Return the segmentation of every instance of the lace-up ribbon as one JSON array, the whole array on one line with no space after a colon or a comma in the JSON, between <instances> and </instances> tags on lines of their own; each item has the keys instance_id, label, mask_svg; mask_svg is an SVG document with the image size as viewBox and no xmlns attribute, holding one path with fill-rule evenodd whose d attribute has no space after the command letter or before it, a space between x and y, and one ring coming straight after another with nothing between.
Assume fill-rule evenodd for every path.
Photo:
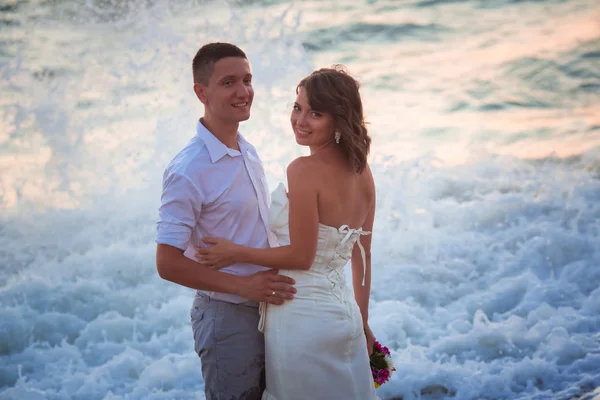
<instances>
[{"instance_id":1,"label":"lace-up ribbon","mask_svg":"<svg viewBox=\"0 0 600 400\"><path fill-rule=\"evenodd\" d=\"M372 233L368 231L364 231L361 229L352 229L347 225L343 225L337 230L341 233L346 233L345 237L344 237L340 243L340 246L344 245L354 234L359 236L356 242L358 246L361 253L363 264L363 275L362 286L365 286L366 280L366 256L364 248L360 241L360 236L366 236Z\"/></svg>"},{"instance_id":2,"label":"lace-up ribbon","mask_svg":"<svg viewBox=\"0 0 600 400\"><path fill-rule=\"evenodd\" d=\"M371 232L360 229L352 229L347 225L342 225L338 230L339 233L345 233L344 237L341 241L338 247L343 245L355 235L359 235L356 242L358 246L361 253L363 264L363 275L362 286L364 286L366 282L366 254L363 246L360 241L360 236L364 236L372 234ZM259 319L258 330L264 333L265 323L266 322L267 304L266 302L259 302Z\"/></svg>"}]
</instances>

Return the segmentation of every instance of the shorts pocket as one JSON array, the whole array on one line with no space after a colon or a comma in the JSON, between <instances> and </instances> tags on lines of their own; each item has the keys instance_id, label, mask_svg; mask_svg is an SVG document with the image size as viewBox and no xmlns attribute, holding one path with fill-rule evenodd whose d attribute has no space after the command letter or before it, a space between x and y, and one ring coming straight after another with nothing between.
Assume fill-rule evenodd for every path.
<instances>
[{"instance_id":1,"label":"shorts pocket","mask_svg":"<svg viewBox=\"0 0 600 400\"><path fill-rule=\"evenodd\" d=\"M191 322L194 341L194 347L195 351L199 356L201 351L206 345L206 329L206 321L204 321L204 317L205 311L197 307L193 307L190 311Z\"/></svg>"},{"instance_id":2,"label":"shorts pocket","mask_svg":"<svg viewBox=\"0 0 600 400\"><path fill-rule=\"evenodd\" d=\"M200 321L203 319L204 314L204 310L197 306L193 306L190 311L190 312L191 321L194 322L195 320Z\"/></svg>"}]
</instances>

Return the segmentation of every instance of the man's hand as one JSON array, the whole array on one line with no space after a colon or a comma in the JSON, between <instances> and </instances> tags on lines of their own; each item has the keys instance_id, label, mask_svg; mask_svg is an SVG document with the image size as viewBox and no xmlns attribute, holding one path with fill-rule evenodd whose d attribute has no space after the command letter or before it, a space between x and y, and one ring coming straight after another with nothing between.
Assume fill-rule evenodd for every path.
<instances>
[{"instance_id":1,"label":"man's hand","mask_svg":"<svg viewBox=\"0 0 600 400\"><path fill-rule=\"evenodd\" d=\"M269 270L256 273L247 277L243 277L242 284L238 289L239 295L250 300L269 303L269 304L280 305L284 303L284 301L293 299L296 289L292 286L296 282L287 276L279 275L276 270Z\"/></svg>"}]
</instances>

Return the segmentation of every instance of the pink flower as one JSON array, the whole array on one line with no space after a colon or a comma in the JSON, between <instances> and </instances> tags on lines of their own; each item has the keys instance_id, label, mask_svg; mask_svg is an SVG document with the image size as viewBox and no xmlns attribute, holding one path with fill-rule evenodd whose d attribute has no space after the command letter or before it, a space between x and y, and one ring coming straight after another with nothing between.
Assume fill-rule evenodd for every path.
<instances>
[{"instance_id":1,"label":"pink flower","mask_svg":"<svg viewBox=\"0 0 600 400\"><path fill-rule=\"evenodd\" d=\"M391 362L389 358L390 352L388 348L375 341L374 344L374 351L370 358L370 365L375 387L377 388L389 380L391 376L392 372L396 370Z\"/></svg>"}]
</instances>

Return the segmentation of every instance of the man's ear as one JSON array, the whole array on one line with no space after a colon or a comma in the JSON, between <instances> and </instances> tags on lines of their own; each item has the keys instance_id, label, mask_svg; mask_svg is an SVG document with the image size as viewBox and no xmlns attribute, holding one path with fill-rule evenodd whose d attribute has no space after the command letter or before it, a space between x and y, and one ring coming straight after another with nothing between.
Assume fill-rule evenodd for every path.
<instances>
[{"instance_id":1,"label":"man's ear","mask_svg":"<svg viewBox=\"0 0 600 400\"><path fill-rule=\"evenodd\" d=\"M194 91L197 97L203 104L207 104L207 99L205 94L206 88L207 90L206 86L205 86L200 83L194 83Z\"/></svg>"}]
</instances>

